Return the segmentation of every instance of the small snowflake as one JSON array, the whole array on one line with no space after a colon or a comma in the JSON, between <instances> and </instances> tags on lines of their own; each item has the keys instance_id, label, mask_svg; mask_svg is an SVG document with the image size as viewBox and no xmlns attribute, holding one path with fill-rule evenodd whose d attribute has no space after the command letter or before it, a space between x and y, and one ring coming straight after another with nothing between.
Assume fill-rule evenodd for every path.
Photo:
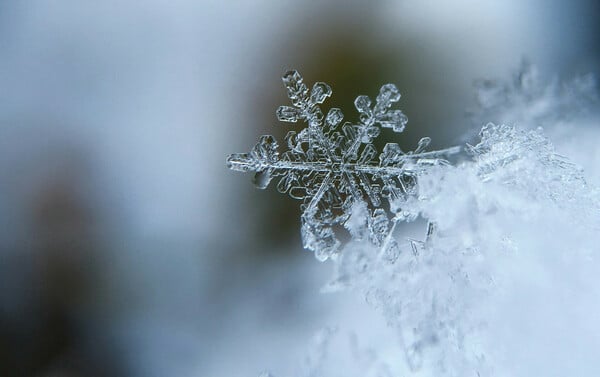
<instances>
[{"instance_id":1,"label":"small snowflake","mask_svg":"<svg viewBox=\"0 0 600 377\"><path fill-rule=\"evenodd\" d=\"M265 189L273 178L278 178L277 190L288 194L293 198L302 200L302 237L304 247L315 252L315 256L321 261L336 255L341 244L336 235L337 228L344 226L354 239L366 239L392 255L397 252L397 243L391 236L397 221L409 221L415 216L407 216L401 209L403 202L416 194L417 177L430 166L448 163L443 157L460 151L458 147L429 152L425 151L431 140L427 137L421 139L415 151L403 152L397 143L387 143L380 154L372 143L380 134L381 128L389 128L396 132L403 132L408 118L399 110L391 109L392 105L400 99L400 93L394 84L382 85L374 105L368 96L359 95L353 103L360 115L358 123L342 122L344 116L339 108L331 108L325 116L320 106L332 93L331 87L322 82L316 82L310 90L297 71L289 71L282 78L293 106L280 106L275 113L281 122L305 122L308 126L299 132L289 131L286 137L287 150L280 155L275 137L268 135L262 136L250 153L239 153L230 155L227 160L228 167L233 170L255 172L254 183L260 188Z\"/></svg>"}]
</instances>

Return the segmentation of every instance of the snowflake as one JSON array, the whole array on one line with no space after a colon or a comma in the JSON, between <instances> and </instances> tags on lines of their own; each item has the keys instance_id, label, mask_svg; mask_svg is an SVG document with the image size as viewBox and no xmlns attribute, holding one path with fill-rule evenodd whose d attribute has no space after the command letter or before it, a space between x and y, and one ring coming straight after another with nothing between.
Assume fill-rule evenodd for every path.
<instances>
[{"instance_id":1,"label":"snowflake","mask_svg":"<svg viewBox=\"0 0 600 377\"><path fill-rule=\"evenodd\" d=\"M344 226L355 240L367 239L388 255L396 255L399 247L391 235L398 221L412 221L416 215L402 211L402 205L417 193L417 177L430 166L448 163L443 157L460 151L458 147L429 152L425 151L431 140L427 137L421 139L415 151L403 152L397 143L387 143L379 154L372 143L380 134L382 128L389 128L396 132L403 132L408 118L399 110L391 109L392 105L400 99L400 93L394 84L382 85L374 105L368 96L362 95L357 97L354 104L359 114L359 122L342 122L344 116L339 108L331 108L325 116L320 106L332 93L331 87L322 82L316 82L310 91L298 71L289 71L282 78L293 106L280 106L275 113L281 122L305 122L308 126L299 132L289 131L286 137L287 151L278 153L278 144L273 136L263 135L250 153L231 154L227 159L227 165L231 169L244 172L255 171L254 182L260 189L266 188L273 178L278 178L277 190L288 194L293 198L302 200L301 232L304 247L314 252L318 260L325 260L338 254L341 243L335 234Z\"/></svg>"}]
</instances>

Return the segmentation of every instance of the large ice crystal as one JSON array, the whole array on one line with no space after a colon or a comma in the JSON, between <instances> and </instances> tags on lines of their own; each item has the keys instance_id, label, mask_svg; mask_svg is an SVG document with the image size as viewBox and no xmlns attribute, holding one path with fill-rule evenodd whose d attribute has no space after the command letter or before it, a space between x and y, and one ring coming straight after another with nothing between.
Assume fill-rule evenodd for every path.
<instances>
[{"instance_id":1,"label":"large ice crystal","mask_svg":"<svg viewBox=\"0 0 600 377\"><path fill-rule=\"evenodd\" d=\"M330 108L326 116L319 106L332 94L331 88L323 82L316 82L310 90L297 71L289 71L282 78L293 106L280 106L275 113L281 122L294 122L303 121L308 126L299 132L289 131L286 137L287 150L280 155L277 143L273 136L263 135L250 153L231 154L227 159L229 169L245 172L255 172L254 182L258 188L266 188L272 179L278 178L277 188L279 192L288 194L293 198L302 200L301 230L304 247L313 251L319 260L325 260L337 254L341 244L336 234L336 228L346 227L355 240L366 239L389 254L396 254L397 244L391 234L397 222L415 218L402 211L403 203L416 193L418 176L430 167L446 163L445 157L460 150L456 147L435 151L425 151L431 140L427 137L421 139L415 151L403 152L397 143L387 143L379 154L372 141L379 136L382 128L389 128L396 132L403 132L408 119L400 110L392 109L393 104L400 99L400 93L394 84L387 84L382 86L374 102L366 95L357 96L354 104L359 114L359 122L342 122L344 117L340 108Z\"/></svg>"}]
</instances>

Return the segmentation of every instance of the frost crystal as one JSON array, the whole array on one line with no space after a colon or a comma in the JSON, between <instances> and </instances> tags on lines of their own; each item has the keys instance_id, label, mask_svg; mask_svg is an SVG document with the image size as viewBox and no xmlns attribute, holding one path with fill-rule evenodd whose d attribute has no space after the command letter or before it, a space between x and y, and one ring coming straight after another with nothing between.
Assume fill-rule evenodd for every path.
<instances>
[{"instance_id":1,"label":"frost crystal","mask_svg":"<svg viewBox=\"0 0 600 377\"><path fill-rule=\"evenodd\" d=\"M328 333L320 333L306 361L306 372L298 376L467 376L598 375L597 350L600 344L598 275L600 263L597 253L600 230L600 192L576 161L563 156L566 138L572 139L580 157L592 155L597 148L597 133L583 132L588 125L597 125L598 99L590 75L569 84L539 84L531 67L527 67L509 84L486 83L480 90L481 112L493 121L507 120L508 125L489 123L480 130L478 143L466 147L468 154L459 164L447 164L444 157L458 149L424 152L430 138L423 138L414 152L403 153L397 144L387 144L379 154L372 144L384 126L401 133L406 125L406 117L390 106L401 98L394 85L384 85L374 104L364 95L355 100L360 122L343 124L341 110L332 108L325 116L319 106L332 93L328 85L317 82L311 92L295 71L283 78L294 106L282 107L276 112L281 121L304 121L309 126L298 133L291 131L287 138L287 151L280 155L274 138L266 135L250 153L229 156L228 165L235 170L256 172L255 183L264 189L273 177L279 179L279 190L303 201L302 229L305 245L323 259L335 255L333 278L324 291L351 290L360 294L366 303L377 310L387 325L384 336L370 332L374 324L361 313L355 314L374 343L363 351L341 348ZM430 221L427 240L399 246L400 236L392 233L398 221L410 221L418 215ZM338 255L339 242L334 233L344 226L353 238ZM410 244L414 252L397 252Z\"/></svg>"},{"instance_id":2,"label":"frost crystal","mask_svg":"<svg viewBox=\"0 0 600 377\"><path fill-rule=\"evenodd\" d=\"M557 79L543 80L535 66L525 60L513 74L512 80L480 80L476 82L476 94L477 108L472 111L471 115L478 128L483 124L491 121L497 124L508 124L517 123L553 128L563 125L564 122L579 118L584 114L596 110L600 101L596 84L596 79L593 74L582 75L566 81L561 81Z\"/></svg>"},{"instance_id":3,"label":"frost crystal","mask_svg":"<svg viewBox=\"0 0 600 377\"><path fill-rule=\"evenodd\" d=\"M302 200L301 230L304 247L315 252L317 259L323 260L336 255L341 244L336 235L336 228L345 227L354 239L366 239L391 255L398 246L391 235L397 222L411 219L400 207L417 192L417 177L429 167L447 163L444 157L459 151L457 147L436 151L425 152L431 138L421 138L415 151L403 152L397 143L387 143L380 154L372 143L379 135L382 127L402 132L406 126L407 118L400 110L391 109L392 105L400 99L400 93L394 84L387 84L382 86L374 104L368 96L362 95L357 97L354 104L359 114L359 122L342 122L344 116L340 109L331 107L325 116L319 105L332 94L331 88L323 82L316 82L310 90L297 71L289 71L282 78L293 106L280 106L275 113L281 122L294 122L303 121L308 126L299 132L289 131L286 137L287 150L280 155L275 137L268 135L262 136L250 153L231 154L226 161L230 169L245 172L255 172L254 182L258 188L265 189L273 178L278 178L277 188L280 193L287 193L293 198Z\"/></svg>"}]
</instances>

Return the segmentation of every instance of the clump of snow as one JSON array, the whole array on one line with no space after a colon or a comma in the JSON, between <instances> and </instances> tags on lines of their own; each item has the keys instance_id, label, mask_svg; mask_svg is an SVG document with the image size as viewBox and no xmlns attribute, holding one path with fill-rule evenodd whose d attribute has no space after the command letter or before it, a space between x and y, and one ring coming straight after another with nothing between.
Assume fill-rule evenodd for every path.
<instances>
[{"instance_id":1,"label":"clump of snow","mask_svg":"<svg viewBox=\"0 0 600 377\"><path fill-rule=\"evenodd\" d=\"M516 120L505 124L488 124L481 129L478 143L466 147L468 154L460 164L437 163L419 171L411 195L404 196L384 242L372 242L373 226L367 205L357 200L349 210L345 225L353 237L334 260L335 274L324 290L356 292L379 313L389 332L380 342L370 342L368 350L360 347L361 339L340 343L339 332L321 332L301 376L599 376L600 366L597 358L600 347L600 255L600 192L592 182L598 177L586 173L579 163L559 153L565 145L560 137L560 123L576 127L578 121L595 122L594 96L572 99L581 91L556 91L550 98L565 108L556 112L553 106L540 106L548 101L548 90L537 89L530 77L519 77L521 94L513 94L505 88L487 97L486 109L500 109ZM427 234L417 240L393 232L396 224L424 218L429 222ZM372 321L356 324L356 333L376 327ZM542 125L558 138L558 147L551 141ZM380 247L393 241L394 254L390 257L389 248ZM577 156L593 152L582 147ZM515 116L526 113L530 107L530 117Z\"/></svg>"}]
</instances>

